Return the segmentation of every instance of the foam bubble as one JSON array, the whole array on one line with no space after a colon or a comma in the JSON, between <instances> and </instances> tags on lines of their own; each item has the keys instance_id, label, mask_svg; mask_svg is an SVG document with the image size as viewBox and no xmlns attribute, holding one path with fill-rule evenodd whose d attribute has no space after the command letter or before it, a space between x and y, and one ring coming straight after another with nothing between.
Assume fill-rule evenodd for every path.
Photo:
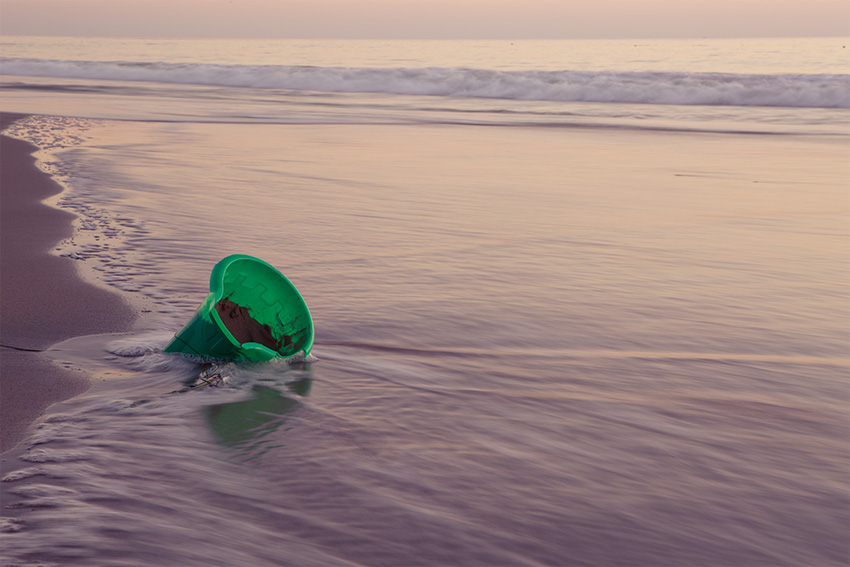
<instances>
[{"instance_id":1,"label":"foam bubble","mask_svg":"<svg viewBox=\"0 0 850 567\"><path fill-rule=\"evenodd\" d=\"M136 357L159 353L171 338L172 334L165 332L152 332L132 336L113 341L106 346L107 351L118 356L125 357Z\"/></svg>"},{"instance_id":2,"label":"foam bubble","mask_svg":"<svg viewBox=\"0 0 850 567\"><path fill-rule=\"evenodd\" d=\"M13 471L2 477L2 482L15 482L37 476L41 476L46 474L45 470L41 467L28 467Z\"/></svg>"},{"instance_id":3,"label":"foam bubble","mask_svg":"<svg viewBox=\"0 0 850 567\"><path fill-rule=\"evenodd\" d=\"M22 530L24 525L23 520L17 518L5 517L0 517L0 533L16 533Z\"/></svg>"},{"instance_id":4,"label":"foam bubble","mask_svg":"<svg viewBox=\"0 0 850 567\"><path fill-rule=\"evenodd\" d=\"M67 450L45 449L38 449L29 451L20 457L24 461L36 463L66 463L84 460L88 460L89 456L84 450Z\"/></svg>"},{"instance_id":5,"label":"foam bubble","mask_svg":"<svg viewBox=\"0 0 850 567\"><path fill-rule=\"evenodd\" d=\"M47 484L31 484L17 487L11 490L12 493L25 498L45 498L78 494L75 490L57 485Z\"/></svg>"}]
</instances>

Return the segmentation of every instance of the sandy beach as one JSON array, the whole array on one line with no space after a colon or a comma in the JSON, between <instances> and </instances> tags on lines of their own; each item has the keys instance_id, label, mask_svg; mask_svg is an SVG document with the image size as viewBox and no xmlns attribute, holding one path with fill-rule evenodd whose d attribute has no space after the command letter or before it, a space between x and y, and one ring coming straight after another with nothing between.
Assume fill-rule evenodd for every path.
<instances>
[{"instance_id":1,"label":"sandy beach","mask_svg":"<svg viewBox=\"0 0 850 567\"><path fill-rule=\"evenodd\" d=\"M28 425L50 405L85 391L88 381L83 373L62 368L37 352L17 350L8 347L39 350L73 336L120 331L128 328L134 317L132 309L116 295L82 281L71 259L51 255L50 251L57 242L71 234L73 215L40 203L63 189L35 166L34 145L0 135L0 273L0 366L0 396L3 402L0 417L0 452L6 452L21 440ZM0 128L4 128L24 115L1 113Z\"/></svg>"}]
</instances>

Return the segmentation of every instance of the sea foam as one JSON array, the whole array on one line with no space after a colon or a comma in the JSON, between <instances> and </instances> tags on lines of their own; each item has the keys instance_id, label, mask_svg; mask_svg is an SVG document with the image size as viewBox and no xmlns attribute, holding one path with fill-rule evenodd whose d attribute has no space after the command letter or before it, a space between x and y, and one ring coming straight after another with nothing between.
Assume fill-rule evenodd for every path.
<instances>
[{"instance_id":1,"label":"sea foam","mask_svg":"<svg viewBox=\"0 0 850 567\"><path fill-rule=\"evenodd\" d=\"M141 81L180 84L328 92L355 92L569 102L583 102L831 108L850 108L850 74L743 74L723 73L587 71L502 71L466 68L369 68L257 65L235 65L116 61L101 62L25 58L0 58L0 71L6 75L102 80Z\"/></svg>"}]
</instances>

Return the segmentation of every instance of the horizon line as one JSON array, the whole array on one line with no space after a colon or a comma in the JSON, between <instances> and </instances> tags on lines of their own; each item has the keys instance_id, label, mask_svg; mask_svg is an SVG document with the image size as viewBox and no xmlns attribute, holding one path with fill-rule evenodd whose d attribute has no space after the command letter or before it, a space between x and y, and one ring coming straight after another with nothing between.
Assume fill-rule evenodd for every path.
<instances>
[{"instance_id":1,"label":"horizon line","mask_svg":"<svg viewBox=\"0 0 850 567\"><path fill-rule=\"evenodd\" d=\"M268 41L279 40L334 41L504 41L508 42L521 41L637 41L664 40L742 40L765 39L835 39L850 40L850 34L845 36L835 35L801 35L705 36L683 36L607 37L479 37L475 38L465 37L363 37L359 36L345 37L314 37L310 36L286 37L203 36L177 36L139 35L73 35L41 34L0 34L0 39L11 37L43 38L96 39L178 40L235 40L239 41L250 40Z\"/></svg>"}]
</instances>

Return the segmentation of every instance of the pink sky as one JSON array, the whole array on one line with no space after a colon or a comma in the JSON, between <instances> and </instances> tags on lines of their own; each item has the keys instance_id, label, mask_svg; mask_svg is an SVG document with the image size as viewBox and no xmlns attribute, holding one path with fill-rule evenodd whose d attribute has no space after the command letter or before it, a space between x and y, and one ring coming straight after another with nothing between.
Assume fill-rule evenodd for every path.
<instances>
[{"instance_id":1,"label":"pink sky","mask_svg":"<svg viewBox=\"0 0 850 567\"><path fill-rule=\"evenodd\" d=\"M72 35L156 37L356 38L627 38L829 36L850 36L850 2L846 0L0 0L0 32L4 35Z\"/></svg>"}]
</instances>

